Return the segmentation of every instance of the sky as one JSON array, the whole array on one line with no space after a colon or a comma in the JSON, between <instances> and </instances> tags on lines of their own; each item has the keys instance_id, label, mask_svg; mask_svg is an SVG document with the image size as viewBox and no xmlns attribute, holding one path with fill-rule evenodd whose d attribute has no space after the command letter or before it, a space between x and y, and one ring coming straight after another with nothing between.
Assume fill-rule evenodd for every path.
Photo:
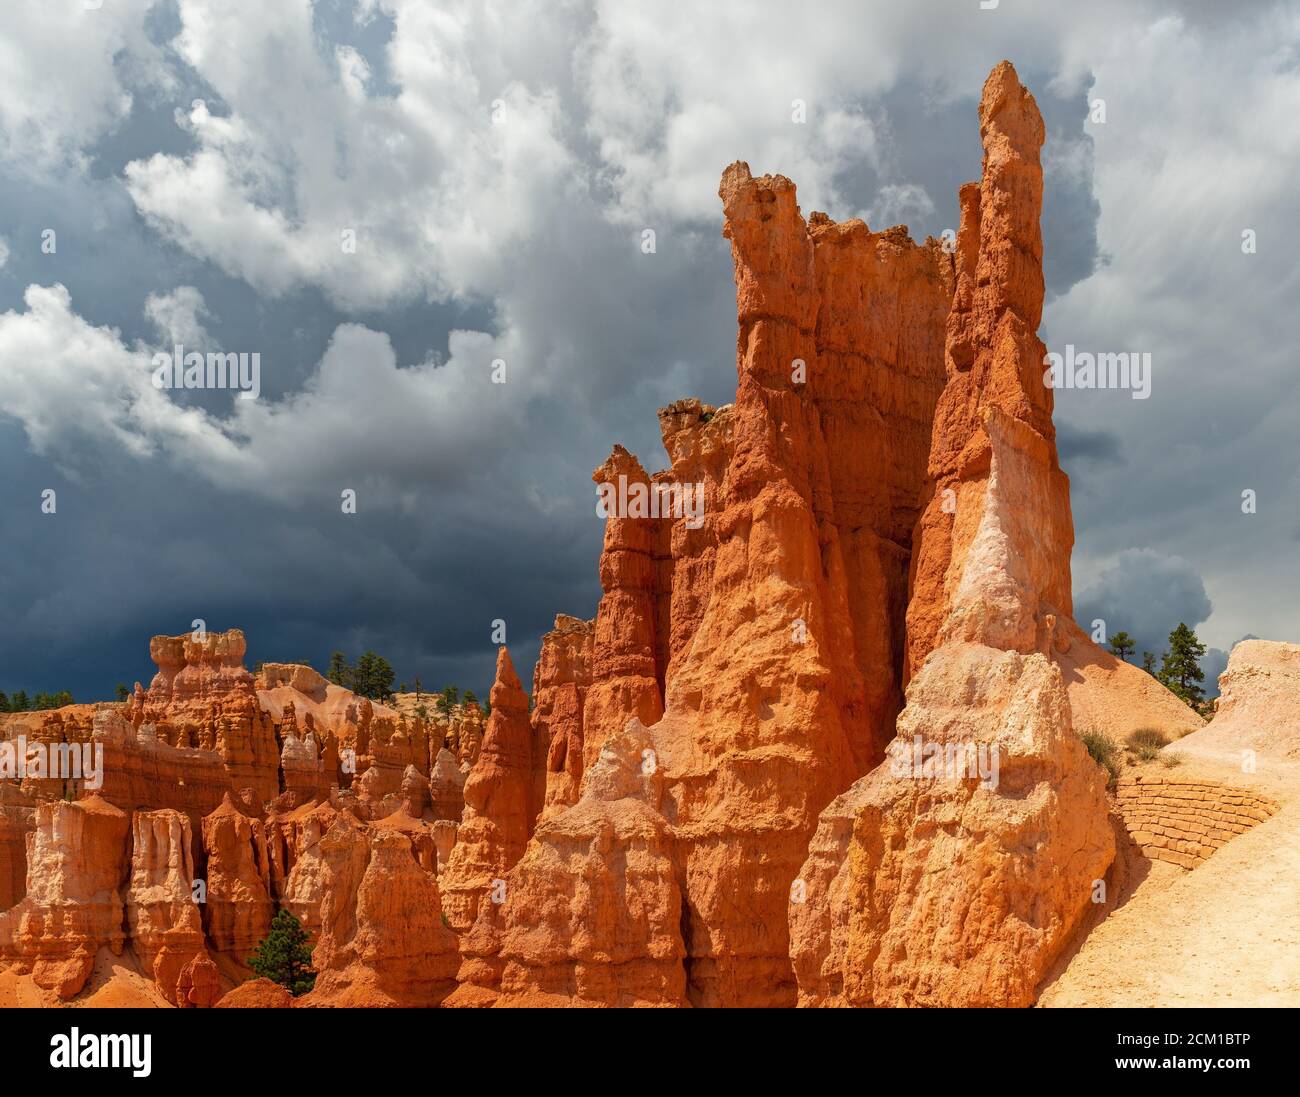
<instances>
[{"instance_id":1,"label":"sky","mask_svg":"<svg viewBox=\"0 0 1300 1097\"><path fill-rule=\"evenodd\" d=\"M1295 234L1300 221L1300 6L1103 0L1085 5L976 0L779 4L410 0L10 0L0 27L0 691L70 691L82 702L151 676L150 635L242 627L250 660L327 662L331 651L383 653L402 682L488 690L499 626L526 681L555 613L595 614L602 528L590 475L616 442L663 468L655 409L684 396L729 403L735 389L735 296L716 187L731 161L794 179L802 209L937 237L957 224L957 186L980 175L977 99L989 69L1010 58L1045 114L1045 341L1049 350L1151 354L1151 394L1083 388L1056 393L1061 461L1072 479L1076 619L1134 635L1140 654L1184 620L1208 643L1211 682L1242 636L1300 642L1300 374L1295 329L1300 283ZM187 351L259 354L259 395L154 387L154 354Z\"/></svg>"}]
</instances>

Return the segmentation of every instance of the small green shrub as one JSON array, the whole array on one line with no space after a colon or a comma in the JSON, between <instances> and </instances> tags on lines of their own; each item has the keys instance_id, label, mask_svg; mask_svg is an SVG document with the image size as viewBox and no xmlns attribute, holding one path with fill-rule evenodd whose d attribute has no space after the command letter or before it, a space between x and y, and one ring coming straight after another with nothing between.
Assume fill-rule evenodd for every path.
<instances>
[{"instance_id":1,"label":"small green shrub","mask_svg":"<svg viewBox=\"0 0 1300 1097\"><path fill-rule=\"evenodd\" d=\"M1138 760L1145 762L1155 761L1159 756L1161 749L1168 744L1168 738L1156 728L1141 728L1135 730L1128 735L1126 741L1129 748Z\"/></svg>"},{"instance_id":2,"label":"small green shrub","mask_svg":"<svg viewBox=\"0 0 1300 1097\"><path fill-rule=\"evenodd\" d=\"M1103 734L1092 731L1081 732L1081 739L1093 760L1107 772L1111 781L1118 777L1120 770L1118 755L1118 749L1115 743Z\"/></svg>"}]
</instances>

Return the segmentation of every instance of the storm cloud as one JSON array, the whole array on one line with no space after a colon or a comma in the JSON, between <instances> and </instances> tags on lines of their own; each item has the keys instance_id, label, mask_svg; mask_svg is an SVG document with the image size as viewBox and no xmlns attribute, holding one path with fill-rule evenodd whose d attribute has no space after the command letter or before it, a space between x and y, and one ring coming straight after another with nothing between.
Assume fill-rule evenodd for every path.
<instances>
[{"instance_id":1,"label":"storm cloud","mask_svg":"<svg viewBox=\"0 0 1300 1097\"><path fill-rule=\"evenodd\" d=\"M187 630L194 618L248 632L251 659L311 659L372 647L390 657L401 680L486 690L493 663L492 622L499 618L524 676L555 613L594 613L601 529L589 474L619 442L661 467L655 408L687 394L722 403L734 395L735 293L716 191L722 168L736 159L795 180L803 210L906 224L916 240L957 226L956 186L979 175L978 92L990 67L1010 57L1044 110L1046 344L1153 354L1151 399L1102 390L1058 394L1062 460L1073 481L1077 603L1153 644L1180 616L1223 650L1245 632L1294 640L1299 596L1291 579L1300 496L1294 457L1300 397L1289 320L1299 279L1294 248L1300 70L1294 9L1262 4L1231 22L1165 2L1061 6L824 3L791 18L785 5L492 2L122 0L99 7L22 3L5 18L18 58L0 74L0 530L0 690L62 690L90 700L150 674L148 636ZM196 351L260 353L263 392L252 402L227 392L161 391L149 383L152 355L197 339Z\"/></svg>"}]
</instances>

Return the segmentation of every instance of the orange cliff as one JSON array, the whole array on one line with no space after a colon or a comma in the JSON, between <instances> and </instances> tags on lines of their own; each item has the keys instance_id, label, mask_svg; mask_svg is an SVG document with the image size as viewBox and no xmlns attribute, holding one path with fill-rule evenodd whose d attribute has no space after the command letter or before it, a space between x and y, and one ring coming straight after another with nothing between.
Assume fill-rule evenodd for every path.
<instances>
[{"instance_id":1,"label":"orange cliff","mask_svg":"<svg viewBox=\"0 0 1300 1097\"><path fill-rule=\"evenodd\" d=\"M608 516L600 568L602 589L581 716L554 722L544 814L525 853L503 883L504 904L479 912L453 1004L690 1004L703 1005L1024 1003L1078 925L1113 854L1102 779L1073 730L1140 719L1186 730L1200 721L1155 682L1096 648L1071 621L1069 495L1055 449L1051 391L1042 384L1041 118L1007 63L991 74L980 107L984 181L964 188L956 257L895 230L800 215L792 182L732 165L719 189L735 261L739 327L737 400L721 409L683 400L659 412L670 468L652 476L621 446L592 477L598 485L700 486L704 515L620 512ZM906 775L899 730L955 752L979 747L1002 756L1000 778L946 787ZM909 881L929 863L946 866L921 893ZM959 820L951 844L929 836L939 818ZM996 850L1032 833L1031 854L1001 857ZM601 892L572 892L572 878L603 880ZM580 740L581 768L568 760Z\"/></svg>"}]
</instances>

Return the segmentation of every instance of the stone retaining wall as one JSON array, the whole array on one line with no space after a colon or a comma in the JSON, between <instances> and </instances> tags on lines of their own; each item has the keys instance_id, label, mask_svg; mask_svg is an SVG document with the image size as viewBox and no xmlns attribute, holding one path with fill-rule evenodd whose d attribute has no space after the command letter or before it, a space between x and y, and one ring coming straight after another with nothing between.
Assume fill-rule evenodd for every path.
<instances>
[{"instance_id":1,"label":"stone retaining wall","mask_svg":"<svg viewBox=\"0 0 1300 1097\"><path fill-rule=\"evenodd\" d=\"M1170 862L1191 869L1202 863L1226 842L1268 818L1279 809L1276 802L1251 790L1209 781L1141 775L1120 778L1117 787L1118 807L1130 836L1146 856Z\"/></svg>"}]
</instances>

